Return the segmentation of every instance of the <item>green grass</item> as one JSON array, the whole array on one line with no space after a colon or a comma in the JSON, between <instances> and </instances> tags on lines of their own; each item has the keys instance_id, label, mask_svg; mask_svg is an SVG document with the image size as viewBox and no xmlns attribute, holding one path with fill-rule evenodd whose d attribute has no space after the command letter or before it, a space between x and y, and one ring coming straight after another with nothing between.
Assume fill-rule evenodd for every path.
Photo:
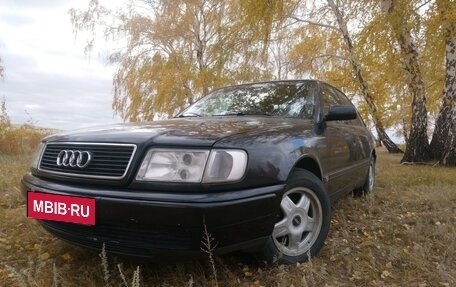
<instances>
[{"instance_id":1,"label":"green grass","mask_svg":"<svg viewBox=\"0 0 456 287\"><path fill-rule=\"evenodd\" d=\"M312 258L308 263L289 266L267 265L253 261L251 255L233 254L215 259L219 286L446 286L456 286L456 169L427 166L407 166L399 164L400 155L391 155L380 149L378 158L376 190L374 194L359 198L347 197L335 204L333 211L331 230L325 246L317 257ZM21 176L27 171L30 156L25 155L19 156L0 155L0 286L52 286L55 282L59 286L126 286L132 286L134 273L139 265L141 286L215 286L211 265L206 261L199 261L159 264L143 260L126 259L108 255L107 265L103 265L100 257L97 253L70 245L49 235L34 221L26 218L25 203L18 189ZM105 280L104 267L108 270L109 279ZM120 275L119 266L124 278Z\"/></svg>"}]
</instances>

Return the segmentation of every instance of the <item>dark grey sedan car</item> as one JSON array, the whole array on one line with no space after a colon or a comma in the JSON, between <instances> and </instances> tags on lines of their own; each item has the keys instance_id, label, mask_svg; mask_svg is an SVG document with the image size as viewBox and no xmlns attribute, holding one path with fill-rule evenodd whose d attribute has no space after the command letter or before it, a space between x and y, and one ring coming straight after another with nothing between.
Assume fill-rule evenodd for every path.
<instances>
[{"instance_id":1,"label":"dark grey sedan car","mask_svg":"<svg viewBox=\"0 0 456 287\"><path fill-rule=\"evenodd\" d=\"M237 250L255 250L269 260L276 259L284 263L302 262L322 248L330 227L331 201L352 191L371 192L374 187L376 153L372 136L349 99L339 90L323 82L311 80L254 83L223 88L214 91L185 110L173 119L139 124L127 124L76 131L45 138L30 171L23 179L23 192L27 199L27 217L36 218L47 231L62 239L81 246L99 250L104 244L107 251L115 253L159 258L163 255L193 256L201 253L203 233L206 228L217 244L214 253L219 254Z\"/></svg>"}]
</instances>

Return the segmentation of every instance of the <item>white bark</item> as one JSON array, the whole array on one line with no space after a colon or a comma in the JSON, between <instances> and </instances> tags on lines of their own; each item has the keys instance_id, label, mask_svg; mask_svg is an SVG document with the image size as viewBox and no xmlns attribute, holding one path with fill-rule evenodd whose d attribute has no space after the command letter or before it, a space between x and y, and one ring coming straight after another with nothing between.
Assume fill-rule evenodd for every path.
<instances>
[{"instance_id":1,"label":"white bark","mask_svg":"<svg viewBox=\"0 0 456 287\"><path fill-rule=\"evenodd\" d=\"M405 17L400 9L395 7L397 0L382 0L381 5L382 8L389 18L389 22L393 29L395 37L399 45L404 65L404 71L406 76L407 86L412 98L412 118L409 137L405 154L401 161L404 162L423 162L429 160L431 156L430 154L429 143L427 135L427 120L426 97L425 87L420 69L418 54L414 40L411 35L410 28L406 25L406 21Z\"/></svg>"},{"instance_id":2,"label":"white bark","mask_svg":"<svg viewBox=\"0 0 456 287\"><path fill-rule=\"evenodd\" d=\"M449 109L448 114L448 122L444 124L448 125L448 134L446 138L443 155L441 160L441 164L446 165L456 165L456 37L447 40L446 47L446 71L444 92L443 99L443 105Z\"/></svg>"},{"instance_id":3,"label":"white bark","mask_svg":"<svg viewBox=\"0 0 456 287\"><path fill-rule=\"evenodd\" d=\"M382 122L378 115L378 110L372 95L369 90L367 82L363 75L355 54L352 40L347 26L347 22L344 18L339 8L335 3L334 0L327 0L328 4L335 16L338 24L338 30L342 33L344 41L346 45L348 50L349 60L355 75L361 87L362 95L367 104L369 108L372 119L380 139L388 150L390 152L394 153L398 153L402 152L392 140L390 139L385 130Z\"/></svg>"}]
</instances>

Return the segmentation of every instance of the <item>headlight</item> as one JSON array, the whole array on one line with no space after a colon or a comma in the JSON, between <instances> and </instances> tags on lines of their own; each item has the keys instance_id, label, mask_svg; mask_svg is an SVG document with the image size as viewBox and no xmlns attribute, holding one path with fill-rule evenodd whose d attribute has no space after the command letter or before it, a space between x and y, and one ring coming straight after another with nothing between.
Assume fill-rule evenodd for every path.
<instances>
[{"instance_id":1,"label":"headlight","mask_svg":"<svg viewBox=\"0 0 456 287\"><path fill-rule=\"evenodd\" d=\"M235 181L240 180L244 175L247 163L247 155L245 151L239 150L213 150L210 155L210 156L204 177L203 182L212 182Z\"/></svg>"},{"instance_id":2,"label":"headlight","mask_svg":"<svg viewBox=\"0 0 456 287\"><path fill-rule=\"evenodd\" d=\"M37 169L38 167L39 162L43 151L45 146L43 143L40 143L40 144L37 150L36 150L31 162L30 166Z\"/></svg>"},{"instance_id":3,"label":"headlight","mask_svg":"<svg viewBox=\"0 0 456 287\"><path fill-rule=\"evenodd\" d=\"M245 172L247 161L247 153L241 150L205 150L185 150L163 149L150 149L147 153L136 176L136 180L141 181L181 182L191 182L195 183L202 182L215 182L236 181L242 178Z\"/></svg>"},{"instance_id":4,"label":"headlight","mask_svg":"<svg viewBox=\"0 0 456 287\"><path fill-rule=\"evenodd\" d=\"M155 149L150 149L146 155L143 161L136 177L137 180L146 181L159 181L182 182L201 182L209 151L203 150L177 150Z\"/></svg>"}]
</instances>

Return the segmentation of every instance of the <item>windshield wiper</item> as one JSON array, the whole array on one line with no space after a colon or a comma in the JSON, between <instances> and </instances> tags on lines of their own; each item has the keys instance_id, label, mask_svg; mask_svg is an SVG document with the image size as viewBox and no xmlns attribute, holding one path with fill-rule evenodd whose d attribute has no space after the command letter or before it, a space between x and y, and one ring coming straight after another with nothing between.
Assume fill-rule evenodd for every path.
<instances>
[{"instance_id":1,"label":"windshield wiper","mask_svg":"<svg viewBox=\"0 0 456 287\"><path fill-rule=\"evenodd\" d=\"M184 113L178 116L179 118L188 117L202 117L202 115L195 113L191 112L187 112L185 113Z\"/></svg>"},{"instance_id":2,"label":"windshield wiper","mask_svg":"<svg viewBox=\"0 0 456 287\"><path fill-rule=\"evenodd\" d=\"M246 115L242 112L229 112L231 113L217 114L212 116L242 116Z\"/></svg>"},{"instance_id":3,"label":"windshield wiper","mask_svg":"<svg viewBox=\"0 0 456 287\"><path fill-rule=\"evenodd\" d=\"M273 116L273 114L267 112L259 113L252 113L248 112L246 113L241 111L239 112L235 112L222 114L212 115L215 116Z\"/></svg>"}]
</instances>

